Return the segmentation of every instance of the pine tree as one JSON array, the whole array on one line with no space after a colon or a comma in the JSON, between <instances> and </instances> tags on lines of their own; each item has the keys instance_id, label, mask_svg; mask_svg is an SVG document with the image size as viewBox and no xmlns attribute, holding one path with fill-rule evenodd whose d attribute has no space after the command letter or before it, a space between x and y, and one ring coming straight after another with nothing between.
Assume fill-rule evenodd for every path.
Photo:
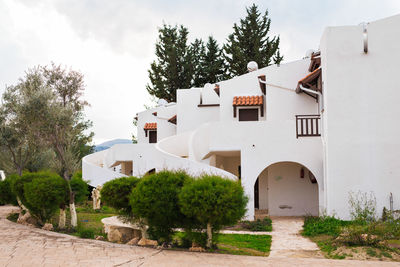
<instances>
[{"instance_id":1,"label":"pine tree","mask_svg":"<svg viewBox=\"0 0 400 267\"><path fill-rule=\"evenodd\" d=\"M192 84L192 80L194 69L191 61L192 57L189 47L187 43L188 31L183 25L179 26L173 26L164 24L162 28L159 29L159 38L156 44L156 52L157 60L152 62L150 68L148 71L151 84L147 84L146 88L150 94L158 98L162 98L171 102L176 101L176 90L182 88L190 88Z\"/></svg>"},{"instance_id":2,"label":"pine tree","mask_svg":"<svg viewBox=\"0 0 400 267\"><path fill-rule=\"evenodd\" d=\"M203 60L203 67L206 73L205 78L206 82L210 83L214 83L222 80L226 78L226 74L225 70L226 68L224 59L222 53L222 49L218 45L217 41L211 36L209 36L208 41L206 45L206 51L205 56Z\"/></svg>"},{"instance_id":3,"label":"pine tree","mask_svg":"<svg viewBox=\"0 0 400 267\"><path fill-rule=\"evenodd\" d=\"M264 16L260 13L257 6L254 3L250 8L246 8L247 16L243 19L241 19L239 25L235 23L233 27L233 33L228 36L227 42L224 46L224 57L228 64L228 72L230 76L242 75L247 72L247 66L248 62L253 61L257 62L259 68L265 67L271 65L271 63L279 64L283 58L279 52L280 37L275 36L271 39L268 35L270 28L271 21L268 15L268 10L265 11Z\"/></svg>"},{"instance_id":4,"label":"pine tree","mask_svg":"<svg viewBox=\"0 0 400 267\"><path fill-rule=\"evenodd\" d=\"M198 87L202 87L207 83L215 83L224 79L225 77L225 63L224 59L222 55L222 51L217 42L212 36L209 36L206 45L200 40L196 39L196 41L191 45L195 47L200 47L200 49L197 49L198 53L193 53L196 58L193 62L195 65L194 86Z\"/></svg>"},{"instance_id":5,"label":"pine tree","mask_svg":"<svg viewBox=\"0 0 400 267\"><path fill-rule=\"evenodd\" d=\"M204 42L200 39L195 39L195 41L191 44L190 51L192 59L191 61L193 65L194 70L193 77L192 85L195 87L202 87L206 83L205 78L206 73L203 64L203 60L205 56L206 51L205 50Z\"/></svg>"}]
</instances>

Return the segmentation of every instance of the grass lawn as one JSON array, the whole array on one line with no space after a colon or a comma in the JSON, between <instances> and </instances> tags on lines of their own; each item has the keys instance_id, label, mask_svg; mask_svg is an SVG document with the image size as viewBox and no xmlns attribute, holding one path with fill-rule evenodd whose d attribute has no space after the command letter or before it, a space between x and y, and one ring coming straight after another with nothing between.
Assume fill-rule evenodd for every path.
<instances>
[{"instance_id":1,"label":"grass lawn","mask_svg":"<svg viewBox=\"0 0 400 267\"><path fill-rule=\"evenodd\" d=\"M77 206L76 210L78 219L78 228L74 231L68 230L70 223L70 214L67 210L67 220L66 222L67 226L67 230L58 230L61 232L69 234L80 237L89 238L93 238L97 235L106 237L104 230L103 224L101 221L102 219L107 217L116 216L117 214L115 210L104 205L100 210L94 210L90 207L91 202L89 202L82 206ZM53 217L52 222L54 226L58 225L59 212Z\"/></svg>"},{"instance_id":2,"label":"grass lawn","mask_svg":"<svg viewBox=\"0 0 400 267\"><path fill-rule=\"evenodd\" d=\"M217 244L218 248L215 252L239 255L264 256L268 256L269 255L272 237L269 235L260 235L238 234L218 234L217 239Z\"/></svg>"},{"instance_id":3,"label":"grass lawn","mask_svg":"<svg viewBox=\"0 0 400 267\"><path fill-rule=\"evenodd\" d=\"M332 217L327 217L325 218L306 218L302 234L317 244L324 254L326 258L337 259L373 260L386 261L400 261L400 240L391 240L373 245L362 244L356 243L358 239L356 234L344 236L350 241L354 238L354 243L349 243L348 241L344 241L341 235L346 227L363 227L363 224L351 221L342 221ZM378 233L373 233L378 237Z\"/></svg>"}]
</instances>

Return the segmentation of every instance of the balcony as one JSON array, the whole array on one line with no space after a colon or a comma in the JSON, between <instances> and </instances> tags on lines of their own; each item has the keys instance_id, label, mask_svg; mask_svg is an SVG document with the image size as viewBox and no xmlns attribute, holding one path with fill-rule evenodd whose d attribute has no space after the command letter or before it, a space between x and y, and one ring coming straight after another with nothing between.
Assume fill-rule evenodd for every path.
<instances>
[{"instance_id":1,"label":"balcony","mask_svg":"<svg viewBox=\"0 0 400 267\"><path fill-rule=\"evenodd\" d=\"M296 115L296 138L303 137L310 137L321 136L320 125L320 115Z\"/></svg>"}]
</instances>

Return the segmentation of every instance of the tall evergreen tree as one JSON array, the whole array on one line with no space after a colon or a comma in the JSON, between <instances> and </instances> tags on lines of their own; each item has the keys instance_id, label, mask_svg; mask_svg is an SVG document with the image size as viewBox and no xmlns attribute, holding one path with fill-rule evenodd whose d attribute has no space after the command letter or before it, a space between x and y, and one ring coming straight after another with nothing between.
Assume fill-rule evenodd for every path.
<instances>
[{"instance_id":1,"label":"tall evergreen tree","mask_svg":"<svg viewBox=\"0 0 400 267\"><path fill-rule=\"evenodd\" d=\"M192 57L189 47L187 43L188 31L183 25L179 26L173 26L164 24L159 30L158 40L156 44L156 52L157 60L152 62L149 70L148 71L151 84L147 84L146 88L150 94L158 98L162 98L168 101L176 101L176 90L180 88L190 88L192 84L192 80L194 69L191 61Z\"/></svg>"},{"instance_id":2,"label":"tall evergreen tree","mask_svg":"<svg viewBox=\"0 0 400 267\"><path fill-rule=\"evenodd\" d=\"M247 8L246 7L247 15L244 19L241 19L239 25L235 23L233 27L233 33L228 36L227 42L224 46L224 57L228 64L227 68L230 76L234 76L243 74L247 72L247 66L248 62L253 61L257 62L259 68L266 67L272 63L279 64L283 58L279 52L280 37L275 36L271 39L268 35L270 28L271 21L268 15L268 10L265 11L264 16L260 13L257 6L254 3L251 7Z\"/></svg>"},{"instance_id":3,"label":"tall evergreen tree","mask_svg":"<svg viewBox=\"0 0 400 267\"><path fill-rule=\"evenodd\" d=\"M193 65L193 78L192 85L195 87L201 87L206 83L205 80L205 75L206 75L203 62L204 57L206 52L204 42L200 39L195 39L195 40L191 45L190 47L191 61Z\"/></svg>"}]
</instances>

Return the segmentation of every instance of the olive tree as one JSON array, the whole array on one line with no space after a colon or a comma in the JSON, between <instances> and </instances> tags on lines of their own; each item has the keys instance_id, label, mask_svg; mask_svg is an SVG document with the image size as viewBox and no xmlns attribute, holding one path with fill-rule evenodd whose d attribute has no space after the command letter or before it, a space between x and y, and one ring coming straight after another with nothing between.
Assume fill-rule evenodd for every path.
<instances>
[{"instance_id":1,"label":"olive tree","mask_svg":"<svg viewBox=\"0 0 400 267\"><path fill-rule=\"evenodd\" d=\"M71 187L70 182L72 175L79 167L82 155L86 150L82 150L82 146L90 142L93 134L85 134L86 130L91 126L91 122L84 120L83 108L89 104L81 99L85 87L82 74L73 70L69 70L53 64L50 66L39 66L28 71L23 79L15 86L8 88L7 92L7 97L17 106L19 121L25 122L24 127L36 143L49 148L54 151L54 159L53 166L64 180L67 181L69 196L69 206L71 214L71 227L77 227L77 217L75 207L75 194ZM62 209L61 214L65 214L65 207L61 207Z\"/></svg>"},{"instance_id":2,"label":"olive tree","mask_svg":"<svg viewBox=\"0 0 400 267\"><path fill-rule=\"evenodd\" d=\"M231 225L237 222L245 215L246 209L246 205L248 200L240 183L222 178L218 176L213 176L205 175L188 183L183 187L179 195L179 205L182 213L188 217L194 217L201 224L207 228L207 247L212 248L212 236L213 232L219 230L222 226Z\"/></svg>"}]
</instances>

